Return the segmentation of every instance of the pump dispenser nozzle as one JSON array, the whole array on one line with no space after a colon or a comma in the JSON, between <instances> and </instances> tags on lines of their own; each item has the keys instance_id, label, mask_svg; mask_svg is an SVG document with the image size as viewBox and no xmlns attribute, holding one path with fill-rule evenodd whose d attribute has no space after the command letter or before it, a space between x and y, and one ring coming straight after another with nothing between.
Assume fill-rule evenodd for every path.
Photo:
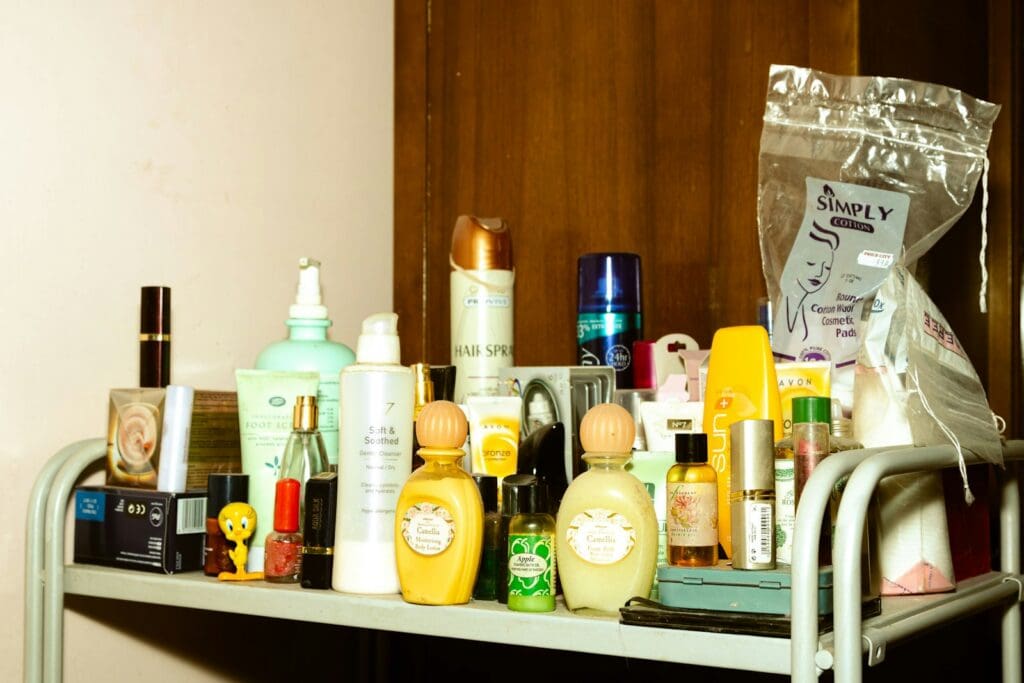
<instances>
[{"instance_id":1,"label":"pump dispenser nozzle","mask_svg":"<svg viewBox=\"0 0 1024 683\"><path fill-rule=\"evenodd\" d=\"M365 318L362 324L362 331L358 341L356 359L358 363L400 364L400 345L397 329L398 314L392 313L378 313Z\"/></svg>"},{"instance_id":2,"label":"pump dispenser nozzle","mask_svg":"<svg viewBox=\"0 0 1024 683\"><path fill-rule=\"evenodd\" d=\"M322 303L320 280L320 262L312 258L304 257L299 259L299 280L294 304L289 307L289 317L295 319L325 319L329 316L327 309Z\"/></svg>"}]
</instances>

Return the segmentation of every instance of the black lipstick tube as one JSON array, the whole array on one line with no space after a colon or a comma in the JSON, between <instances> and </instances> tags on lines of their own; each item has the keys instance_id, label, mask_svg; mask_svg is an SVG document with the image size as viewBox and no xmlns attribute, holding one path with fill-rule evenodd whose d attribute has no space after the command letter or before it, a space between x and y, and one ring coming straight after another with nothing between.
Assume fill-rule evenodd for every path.
<instances>
[{"instance_id":1,"label":"black lipstick tube","mask_svg":"<svg viewBox=\"0 0 1024 683\"><path fill-rule=\"evenodd\" d=\"M171 291L169 287L157 286L144 286L141 291L139 387L166 387L170 382L171 322Z\"/></svg>"},{"instance_id":2,"label":"black lipstick tube","mask_svg":"<svg viewBox=\"0 0 1024 683\"><path fill-rule=\"evenodd\" d=\"M324 472L313 476L306 483L302 557L300 580L302 588L317 589L331 589L337 494L337 474L333 472Z\"/></svg>"}]
</instances>

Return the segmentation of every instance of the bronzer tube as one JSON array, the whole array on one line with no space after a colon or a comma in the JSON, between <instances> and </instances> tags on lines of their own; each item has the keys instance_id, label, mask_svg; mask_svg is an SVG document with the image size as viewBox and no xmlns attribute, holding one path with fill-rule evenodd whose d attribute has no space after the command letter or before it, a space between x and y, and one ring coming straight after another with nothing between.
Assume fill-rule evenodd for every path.
<instances>
[{"instance_id":1,"label":"bronzer tube","mask_svg":"<svg viewBox=\"0 0 1024 683\"><path fill-rule=\"evenodd\" d=\"M139 387L166 387L170 382L171 303L171 291L169 287L157 286L144 286L141 291Z\"/></svg>"}]
</instances>

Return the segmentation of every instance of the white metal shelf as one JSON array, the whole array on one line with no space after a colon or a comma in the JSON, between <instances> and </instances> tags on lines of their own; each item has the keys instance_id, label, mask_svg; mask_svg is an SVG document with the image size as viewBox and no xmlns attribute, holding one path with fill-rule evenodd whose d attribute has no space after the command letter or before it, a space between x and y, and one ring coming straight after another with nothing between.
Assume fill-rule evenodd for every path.
<instances>
[{"instance_id":1,"label":"white metal shelf","mask_svg":"<svg viewBox=\"0 0 1024 683\"><path fill-rule=\"evenodd\" d=\"M70 565L65 568L65 592L73 594L311 622L410 633L427 633L437 636L497 643L510 643L510 633L518 645L570 651L784 674L789 674L789 639L682 631L620 624L615 617L580 615L569 612L560 600L554 613L535 614L515 612L496 602L474 602L461 606L424 606L405 603L399 595L368 596L302 589L296 585L274 585L262 582L229 585L197 572L170 576L86 565Z\"/></svg>"},{"instance_id":2,"label":"white metal shelf","mask_svg":"<svg viewBox=\"0 0 1024 683\"><path fill-rule=\"evenodd\" d=\"M27 529L25 611L25 680L32 682L61 680L63 651L63 601L65 593L102 598L409 633L422 633L478 641L508 643L513 633L516 642L533 647L790 675L802 683L813 681L823 669L835 668L837 681L858 679L866 651L870 666L884 659L886 645L982 610L1003 607L1004 681L1021 682L1019 501L1015 466L1004 473L1001 491L1001 571L959 582L955 593L883 599L882 614L861 623L859 611L859 582L838 570L835 583L835 601L856 603L856 610L836 610L835 632L817 635L817 590L816 537L829 493L838 478L854 472L848 492L860 481L868 487L873 469L901 467L890 459L913 469L934 469L956 461L951 448L850 451L826 458L809 480L798 516L793 574L792 637L775 638L623 625L616 618L571 614L560 601L557 612L546 614L517 613L491 601L460 606L430 607L407 604L398 596L362 596L263 583L225 584L198 572L171 576L88 565L65 565L63 542L65 512L75 479L87 466L104 455L104 439L92 439L68 446L49 460L37 479L30 499ZM859 558L861 533L849 524L843 528L851 546L842 555ZM1024 459L1024 442L1010 442L1005 453L1008 460ZM856 513L845 496L847 513ZM850 655L853 639L861 642Z\"/></svg>"}]
</instances>

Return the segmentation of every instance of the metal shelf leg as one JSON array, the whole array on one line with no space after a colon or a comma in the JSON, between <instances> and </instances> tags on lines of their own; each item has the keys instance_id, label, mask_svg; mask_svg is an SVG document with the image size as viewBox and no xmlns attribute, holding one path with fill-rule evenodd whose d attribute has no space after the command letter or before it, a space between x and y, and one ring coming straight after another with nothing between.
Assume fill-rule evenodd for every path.
<instances>
[{"instance_id":1,"label":"metal shelf leg","mask_svg":"<svg viewBox=\"0 0 1024 683\"><path fill-rule=\"evenodd\" d=\"M65 511L75 483L88 466L104 456L106 447L104 438L80 442L78 449L69 456L61 466L50 489L46 507L45 534L45 574L43 596L43 680L57 682L62 681L63 645L63 592Z\"/></svg>"},{"instance_id":2,"label":"metal shelf leg","mask_svg":"<svg viewBox=\"0 0 1024 683\"><path fill-rule=\"evenodd\" d=\"M1000 545L1001 571L1019 575L1021 570L1020 551L1020 539L1021 527L1020 520L1019 469L1017 463L1007 463L1006 471L1002 473L1001 482L1000 517L1001 531ZM1002 669L1004 683L1022 683L1022 655L1021 606L1019 600L1004 610L1001 621Z\"/></svg>"},{"instance_id":3,"label":"metal shelf leg","mask_svg":"<svg viewBox=\"0 0 1024 683\"><path fill-rule=\"evenodd\" d=\"M60 450L47 461L36 479L30 495L26 526L26 547L23 650L24 656L24 680L28 683L39 683L42 679L44 566L45 542L46 502L54 480L63 465L76 453L83 449L92 449L105 444L104 439L90 439L74 443Z\"/></svg>"}]
</instances>

